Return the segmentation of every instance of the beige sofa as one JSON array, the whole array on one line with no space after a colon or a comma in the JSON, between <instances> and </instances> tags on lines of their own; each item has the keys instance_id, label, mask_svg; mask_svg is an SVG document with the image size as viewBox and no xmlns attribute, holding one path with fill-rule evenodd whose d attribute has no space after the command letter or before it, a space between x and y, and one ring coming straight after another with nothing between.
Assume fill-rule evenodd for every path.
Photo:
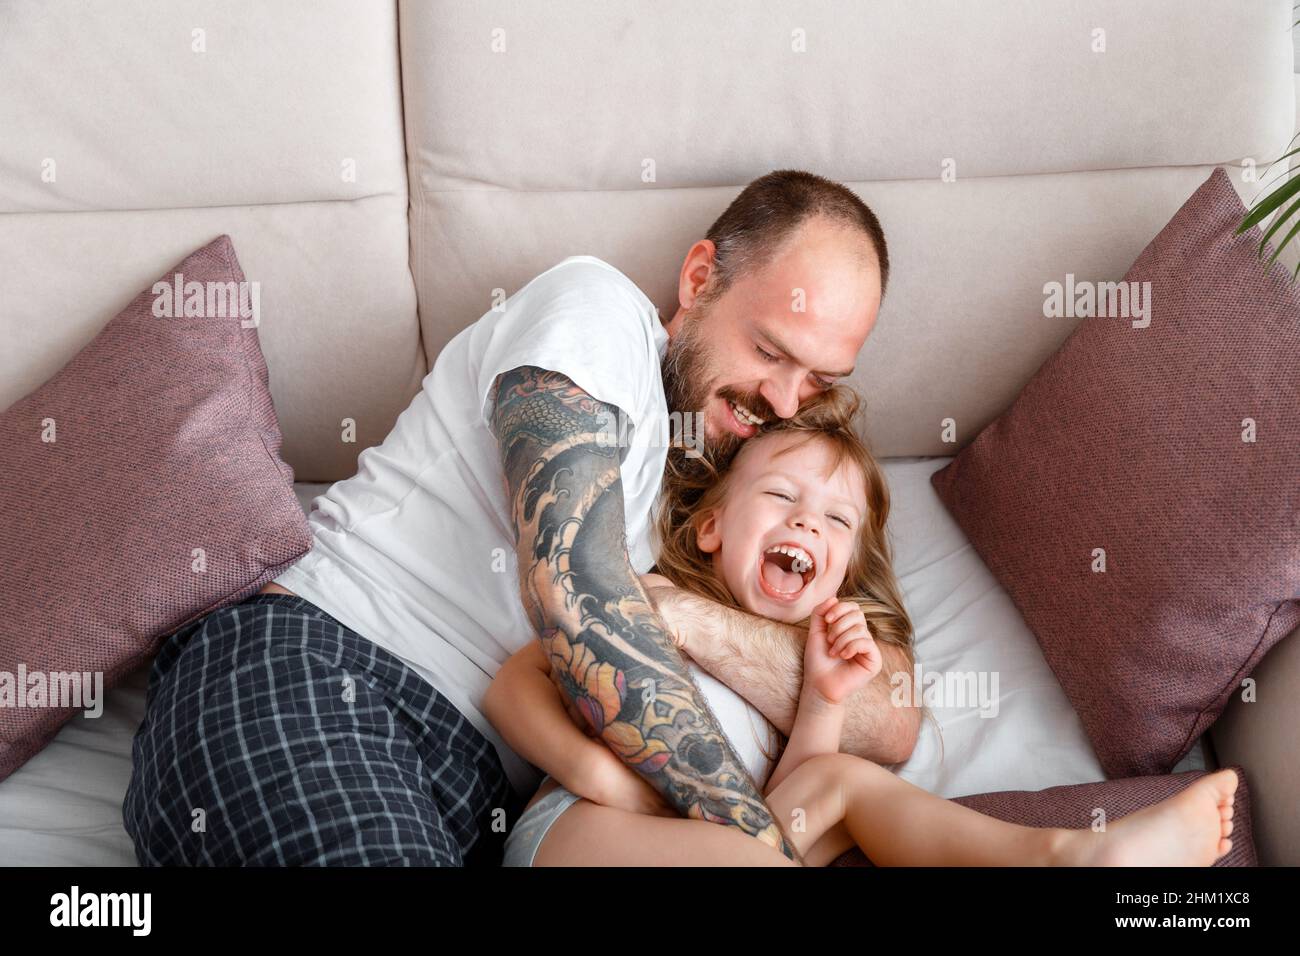
<instances>
[{"instance_id":1,"label":"beige sofa","mask_svg":"<svg viewBox=\"0 0 1300 956\"><path fill-rule=\"evenodd\" d=\"M4 408L48 378L164 268L221 233L231 234L246 272L262 284L262 338L288 459L305 502L322 484L352 475L360 449L380 442L452 335L533 276L570 254L596 254L622 269L667 311L683 254L745 182L774 168L801 167L850 184L881 216L895 266L889 296L855 378L869 400L869 433L883 457L950 456L999 413L1072 329L1075 320L1042 318L1042 283L1069 273L1116 279L1215 165L1226 165L1248 200L1258 189L1242 173L1280 154L1294 130L1295 108L1290 0L1225 5L1204 0L1094 0L1045 4L1014 0L881 0L865 3L634 0L519 2L480 0L170 0L17 0L0 6L0 404ZM96 727L78 717L51 747L0 786L0 862L132 862L119 817L132 735L143 708L144 671L117 692ZM1243 764L1249 774L1262 861L1300 864L1299 776L1293 739L1300 722L1300 639L1281 643L1259 669L1260 702L1235 706L1214 730L1206 760ZM942 441L943 419L956 420L957 443ZM356 442L342 441L345 420L355 421Z\"/></svg>"}]
</instances>

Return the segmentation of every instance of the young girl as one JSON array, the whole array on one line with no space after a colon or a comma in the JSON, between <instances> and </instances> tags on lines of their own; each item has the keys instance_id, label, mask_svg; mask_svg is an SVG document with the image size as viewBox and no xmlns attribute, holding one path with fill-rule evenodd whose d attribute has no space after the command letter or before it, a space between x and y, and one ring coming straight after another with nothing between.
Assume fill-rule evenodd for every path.
<instances>
[{"instance_id":1,"label":"young girl","mask_svg":"<svg viewBox=\"0 0 1300 956\"><path fill-rule=\"evenodd\" d=\"M746 746L747 722L755 719L776 734L757 711L694 665L690 667L720 724L762 791L774 815L808 865L825 865L856 844L878 865L1209 865L1229 850L1236 775L1229 769L1205 776L1174 797L1109 824L1105 830L1034 828L1005 823L926 792L870 761L839 753L846 700L882 669L877 640L910 649L911 628L890 563L885 527L889 497L882 473L853 427L859 400L850 389L838 386L746 442L724 474L705 483L670 469L658 518L661 574L644 577L647 587L669 583L757 615L807 626L802 690L790 738L774 771L762 751ZM781 865L789 862L781 853L732 827L677 816L648 782L585 731L552 682L552 670L581 664L549 660L537 641L503 664L485 698L485 712L512 748L549 774L507 837L504 865Z\"/></svg>"}]
</instances>

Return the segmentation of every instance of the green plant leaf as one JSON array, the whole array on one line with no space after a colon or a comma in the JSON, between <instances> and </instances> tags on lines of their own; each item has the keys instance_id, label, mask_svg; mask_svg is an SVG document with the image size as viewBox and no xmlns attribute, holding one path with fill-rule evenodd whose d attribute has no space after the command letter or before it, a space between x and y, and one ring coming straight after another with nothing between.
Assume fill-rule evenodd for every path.
<instances>
[{"instance_id":1,"label":"green plant leaf","mask_svg":"<svg viewBox=\"0 0 1300 956\"><path fill-rule=\"evenodd\" d=\"M1300 208L1300 199L1296 199L1285 211L1278 214L1262 237L1259 244L1259 253L1261 256L1268 241L1285 223L1291 219Z\"/></svg>"},{"instance_id":2,"label":"green plant leaf","mask_svg":"<svg viewBox=\"0 0 1300 956\"><path fill-rule=\"evenodd\" d=\"M1272 254L1267 261L1266 266L1271 266L1285 248L1300 231L1300 219L1295 224L1280 243L1275 248ZM1296 267L1300 270L1300 262Z\"/></svg>"},{"instance_id":3,"label":"green plant leaf","mask_svg":"<svg viewBox=\"0 0 1300 956\"><path fill-rule=\"evenodd\" d=\"M1252 206L1259 200L1259 196L1265 192L1265 188L1270 183L1263 180L1272 170L1286 159L1300 153L1300 147L1290 149L1300 137L1300 131L1298 131L1287 144L1287 151L1273 160L1264 165L1260 175L1260 190L1247 206ZM1274 178L1288 178L1293 171L1289 166L1283 165Z\"/></svg>"},{"instance_id":4,"label":"green plant leaf","mask_svg":"<svg viewBox=\"0 0 1300 956\"><path fill-rule=\"evenodd\" d=\"M1257 204L1243 220L1235 232L1241 234L1262 221L1271 213L1287 201L1293 199L1300 190L1300 177L1289 179Z\"/></svg>"}]
</instances>

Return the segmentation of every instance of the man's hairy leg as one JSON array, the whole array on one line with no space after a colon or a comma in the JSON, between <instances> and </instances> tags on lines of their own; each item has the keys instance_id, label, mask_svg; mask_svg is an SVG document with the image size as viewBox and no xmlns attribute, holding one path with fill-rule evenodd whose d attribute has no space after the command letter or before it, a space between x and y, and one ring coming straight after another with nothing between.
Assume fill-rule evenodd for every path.
<instances>
[{"instance_id":1,"label":"man's hairy leg","mask_svg":"<svg viewBox=\"0 0 1300 956\"><path fill-rule=\"evenodd\" d=\"M621 759L648 780L681 815L736 827L798 859L746 770L721 731L628 560L618 448L613 440L619 410L592 398L562 374L524 366L499 376L492 425L499 443L517 543L521 598L551 662L553 676L584 720Z\"/></svg>"}]
</instances>

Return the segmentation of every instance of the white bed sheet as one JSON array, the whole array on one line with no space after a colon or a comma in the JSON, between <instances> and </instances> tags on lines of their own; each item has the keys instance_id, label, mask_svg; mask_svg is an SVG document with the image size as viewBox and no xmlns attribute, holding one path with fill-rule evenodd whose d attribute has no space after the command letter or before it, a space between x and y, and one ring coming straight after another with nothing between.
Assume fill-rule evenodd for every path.
<instances>
[{"instance_id":1,"label":"white bed sheet","mask_svg":"<svg viewBox=\"0 0 1300 956\"><path fill-rule=\"evenodd\" d=\"M946 797L1000 790L1032 790L1105 778L1078 719L1019 614L933 492L928 477L950 459L892 459L884 462L893 498L891 529L897 571L916 632L916 651L923 671L998 673L997 716L981 717L979 702L932 708L938 725L925 721L913 756L897 770L904 779ZM104 712L98 719L73 718L50 745L0 785L0 865L135 865L134 850L122 825L121 804L130 773L131 740L143 716L149 668L143 668L107 694ZM1207 760L1200 741L1175 770L1204 768ZM326 486L301 483L294 488L305 508Z\"/></svg>"}]
</instances>

